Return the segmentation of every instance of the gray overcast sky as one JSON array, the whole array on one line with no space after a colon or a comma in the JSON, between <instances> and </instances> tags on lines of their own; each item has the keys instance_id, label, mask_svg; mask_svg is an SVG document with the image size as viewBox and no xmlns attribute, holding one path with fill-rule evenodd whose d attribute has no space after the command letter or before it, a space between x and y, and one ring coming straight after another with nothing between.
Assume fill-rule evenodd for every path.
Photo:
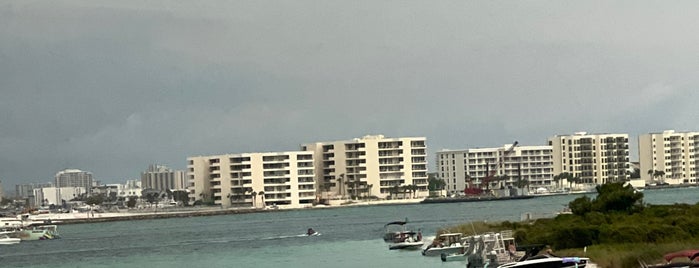
<instances>
[{"instance_id":1,"label":"gray overcast sky","mask_svg":"<svg viewBox=\"0 0 699 268\"><path fill-rule=\"evenodd\" d=\"M699 88L699 1L308 1L48 1L12 0L0 2L0 178L7 193L18 183L51 181L56 172L69 167L92 171L97 179L110 183L136 177L153 162L184 170L187 156L250 152L298 150L300 143L349 139L369 134L392 136L426 136L432 161L435 150L499 146L518 140L522 145L543 145L550 136L578 131L630 134L634 149L636 135L668 129L697 131Z\"/></svg>"}]
</instances>

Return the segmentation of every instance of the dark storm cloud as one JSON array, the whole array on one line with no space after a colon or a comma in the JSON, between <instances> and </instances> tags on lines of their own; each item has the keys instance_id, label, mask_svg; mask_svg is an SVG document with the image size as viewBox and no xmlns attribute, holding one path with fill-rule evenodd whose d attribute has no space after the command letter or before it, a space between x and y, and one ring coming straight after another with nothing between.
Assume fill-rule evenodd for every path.
<instances>
[{"instance_id":1,"label":"dark storm cloud","mask_svg":"<svg viewBox=\"0 0 699 268\"><path fill-rule=\"evenodd\" d=\"M517 140L524 144L545 144L546 137L578 131L638 134L666 129L699 130L695 123L699 67L698 4L692 1L667 3L661 2L500 2L342 1L338 2L288 1L263 2L229 1L174 2L170 1L129 2L125 1L12 1L0 4L0 176L7 189L20 182L46 181L63 168L87 169L104 181L116 182L135 177L152 162L184 169L186 156L243 152L296 150L299 143L356 138L369 133L391 136L427 136L430 149L498 146Z\"/></svg>"}]
</instances>

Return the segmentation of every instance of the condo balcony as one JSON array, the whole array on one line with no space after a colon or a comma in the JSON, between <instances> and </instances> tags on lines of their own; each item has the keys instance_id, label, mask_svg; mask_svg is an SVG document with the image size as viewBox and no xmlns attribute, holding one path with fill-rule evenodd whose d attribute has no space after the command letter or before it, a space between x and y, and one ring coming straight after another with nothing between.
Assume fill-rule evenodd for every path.
<instances>
[{"instance_id":1,"label":"condo balcony","mask_svg":"<svg viewBox=\"0 0 699 268\"><path fill-rule=\"evenodd\" d=\"M267 186L284 186L291 185L290 180L288 179L271 179L265 178L264 181L264 185Z\"/></svg>"}]
</instances>

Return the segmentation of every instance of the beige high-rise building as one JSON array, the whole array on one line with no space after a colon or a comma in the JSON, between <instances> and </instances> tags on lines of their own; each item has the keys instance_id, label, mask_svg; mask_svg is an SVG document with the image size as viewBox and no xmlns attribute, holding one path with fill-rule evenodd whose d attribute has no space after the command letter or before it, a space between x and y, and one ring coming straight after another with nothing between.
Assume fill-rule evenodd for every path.
<instances>
[{"instance_id":1,"label":"beige high-rise building","mask_svg":"<svg viewBox=\"0 0 699 268\"><path fill-rule=\"evenodd\" d=\"M553 152L554 175L566 172L581 180L577 183L573 183L572 186L590 186L612 182L626 181L629 177L627 170L629 165L628 134L588 134L585 132L579 132L572 135L559 135L548 139L548 143L552 146ZM570 183L564 181L558 183Z\"/></svg>"},{"instance_id":2,"label":"beige high-rise building","mask_svg":"<svg viewBox=\"0 0 699 268\"><path fill-rule=\"evenodd\" d=\"M313 152L316 157L315 161L319 198L349 198L355 196L374 196L379 198L394 197L426 197L428 193L427 161L426 156L427 150L425 137L386 138L382 135L371 135L351 140L302 144L302 150Z\"/></svg>"},{"instance_id":3,"label":"beige high-rise building","mask_svg":"<svg viewBox=\"0 0 699 268\"><path fill-rule=\"evenodd\" d=\"M280 208L300 208L312 205L316 197L313 153L304 151L287 152L251 153L191 157L188 158L189 199L193 202L200 200L205 203L212 202L225 208L232 207L254 207L259 208L276 206Z\"/></svg>"},{"instance_id":4,"label":"beige high-rise building","mask_svg":"<svg viewBox=\"0 0 699 268\"><path fill-rule=\"evenodd\" d=\"M649 184L654 183L667 183L672 184L693 183L698 183L697 176L697 159L699 156L699 132L676 132L673 130L667 130L661 133L652 133L640 135L638 143L639 149L640 173L642 180Z\"/></svg>"},{"instance_id":5,"label":"beige high-rise building","mask_svg":"<svg viewBox=\"0 0 699 268\"><path fill-rule=\"evenodd\" d=\"M507 176L506 180L498 182L497 188L504 187L516 187L518 181L528 181L530 187L541 187L552 188L553 169L552 152L551 146L522 146L504 145L503 147L483 148L459 150L444 150L437 153L436 158L437 173L445 182L445 190L451 194L461 194L467 186L484 188L483 182L489 173L494 176Z\"/></svg>"},{"instance_id":6,"label":"beige high-rise building","mask_svg":"<svg viewBox=\"0 0 699 268\"><path fill-rule=\"evenodd\" d=\"M77 169L67 169L56 173L55 178L55 185L59 190L63 187L80 187L85 188L88 194L90 193L93 185L93 174L90 172L84 171Z\"/></svg>"},{"instance_id":7,"label":"beige high-rise building","mask_svg":"<svg viewBox=\"0 0 699 268\"><path fill-rule=\"evenodd\" d=\"M186 177L184 171L174 170L162 165L150 165L147 170L141 173L141 184L144 189L154 189L164 191L169 190L179 190L186 189L185 179Z\"/></svg>"}]
</instances>

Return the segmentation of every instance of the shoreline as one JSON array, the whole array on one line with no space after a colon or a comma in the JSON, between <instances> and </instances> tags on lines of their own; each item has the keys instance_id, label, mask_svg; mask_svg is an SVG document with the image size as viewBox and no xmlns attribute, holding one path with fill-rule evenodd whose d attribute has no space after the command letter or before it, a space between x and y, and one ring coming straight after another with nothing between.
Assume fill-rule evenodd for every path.
<instances>
[{"instance_id":1,"label":"shoreline","mask_svg":"<svg viewBox=\"0 0 699 268\"><path fill-rule=\"evenodd\" d=\"M260 213L269 213L287 211L315 209L332 209L363 206L404 205L418 204L425 199L410 199L375 201L362 201L358 202L350 201L337 205L326 205L301 208L286 209L244 208L230 208L204 207L197 209L193 209L169 211L162 209L162 211L142 211L112 212L92 213L88 212L72 213L61 213L33 214L29 215L28 221L39 222L58 225L92 223L120 221L160 219L171 218L198 217L237 214Z\"/></svg>"}]
</instances>

